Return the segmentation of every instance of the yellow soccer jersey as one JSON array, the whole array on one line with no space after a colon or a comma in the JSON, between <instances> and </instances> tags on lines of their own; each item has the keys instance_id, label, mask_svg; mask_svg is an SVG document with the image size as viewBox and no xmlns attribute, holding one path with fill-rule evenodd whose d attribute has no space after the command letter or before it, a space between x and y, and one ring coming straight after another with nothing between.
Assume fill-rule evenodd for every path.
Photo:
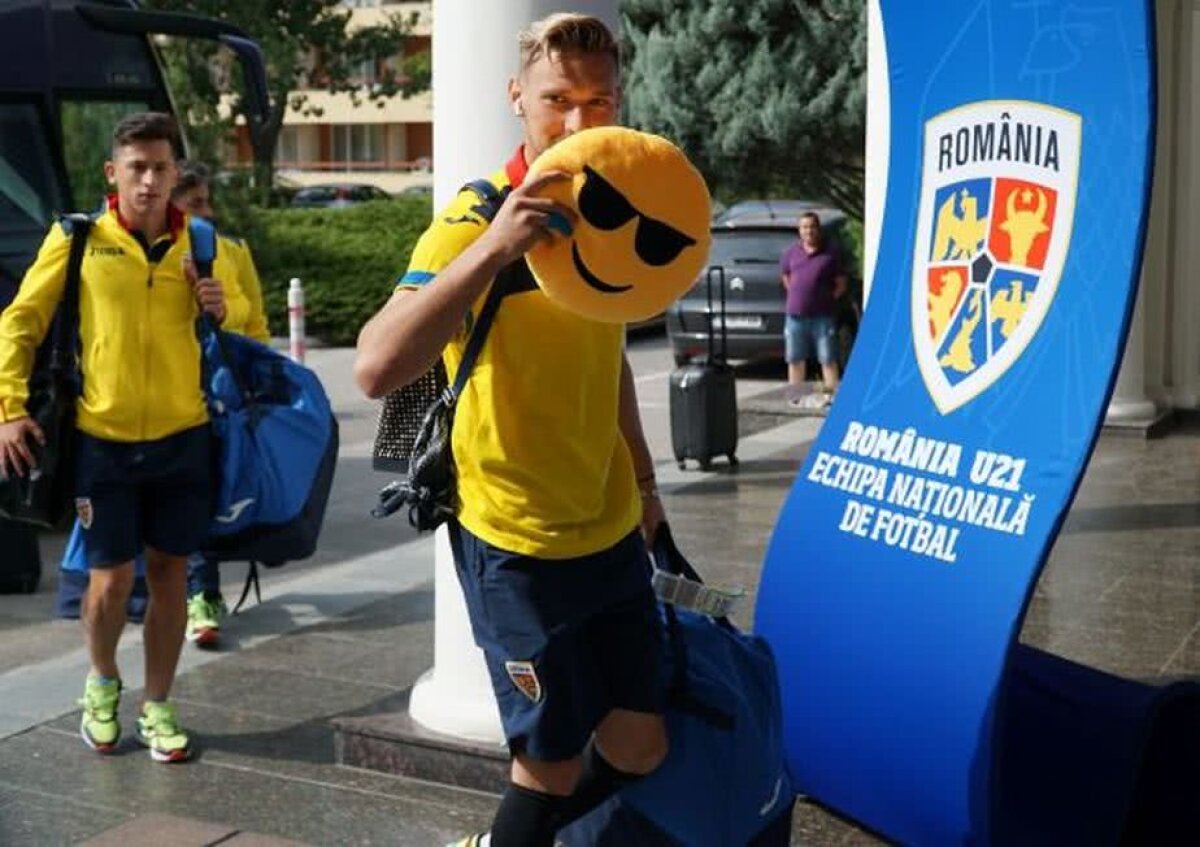
<instances>
[{"instance_id":1,"label":"yellow soccer jersey","mask_svg":"<svg viewBox=\"0 0 1200 847\"><path fill-rule=\"evenodd\" d=\"M642 515L631 455L619 428L618 411L623 351L623 326L590 321L558 307L529 280L529 288L505 295L456 411L452 437L460 501L458 518L471 533L502 549L546 559L561 559L594 553L613 544L636 527ZM480 235L488 225L476 207L481 203L475 192L464 190L440 213L419 240L406 273L397 281L400 288L436 284L436 275ZM468 335L464 330L448 345L443 358L452 381L465 350ZM490 177L499 189L509 184L504 170ZM482 297L473 310L477 315L482 306Z\"/></svg>"}]
</instances>

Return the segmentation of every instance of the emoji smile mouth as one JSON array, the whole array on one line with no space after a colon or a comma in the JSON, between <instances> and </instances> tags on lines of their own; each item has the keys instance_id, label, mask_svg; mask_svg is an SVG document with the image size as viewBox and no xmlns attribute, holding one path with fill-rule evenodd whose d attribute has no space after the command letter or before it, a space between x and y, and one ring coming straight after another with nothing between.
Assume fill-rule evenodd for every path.
<instances>
[{"instance_id":1,"label":"emoji smile mouth","mask_svg":"<svg viewBox=\"0 0 1200 847\"><path fill-rule=\"evenodd\" d=\"M621 293L630 289L633 285L614 285L604 282L589 270L584 263L579 252L577 243L572 243L572 256L575 268L586 283L591 287L603 293L610 294Z\"/></svg>"}]
</instances>

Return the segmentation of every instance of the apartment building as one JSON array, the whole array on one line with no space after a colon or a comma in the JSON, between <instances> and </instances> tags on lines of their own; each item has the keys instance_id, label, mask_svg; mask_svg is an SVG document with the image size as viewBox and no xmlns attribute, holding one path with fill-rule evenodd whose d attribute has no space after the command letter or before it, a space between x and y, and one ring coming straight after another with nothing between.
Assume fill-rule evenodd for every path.
<instances>
[{"instance_id":1,"label":"apartment building","mask_svg":"<svg viewBox=\"0 0 1200 847\"><path fill-rule=\"evenodd\" d=\"M390 193L432 186L432 93L428 91L408 99L397 95L379 106L363 97L356 107L349 95L312 90L295 92L308 96L308 105L317 107L316 114L303 114L292 109L287 113L276 151L277 180L295 186L341 181L372 184ZM417 22L405 48L407 55L431 49L432 25L432 0L343 0L351 12L350 28L371 25L394 13L406 18L416 12ZM374 83L390 59L379 63L364 63L359 77L364 87ZM240 138L237 158L248 162L251 156L247 139Z\"/></svg>"}]
</instances>

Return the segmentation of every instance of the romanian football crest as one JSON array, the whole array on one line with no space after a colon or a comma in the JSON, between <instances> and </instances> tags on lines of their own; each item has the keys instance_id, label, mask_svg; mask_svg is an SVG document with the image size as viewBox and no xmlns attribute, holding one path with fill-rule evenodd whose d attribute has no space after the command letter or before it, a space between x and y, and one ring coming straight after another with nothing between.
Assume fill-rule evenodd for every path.
<instances>
[{"instance_id":1,"label":"romanian football crest","mask_svg":"<svg viewBox=\"0 0 1200 847\"><path fill-rule=\"evenodd\" d=\"M86 530L90 528L93 522L94 515L93 506L90 498L84 497L76 497L75 502L77 517L82 528Z\"/></svg>"},{"instance_id":2,"label":"romanian football crest","mask_svg":"<svg viewBox=\"0 0 1200 847\"><path fill-rule=\"evenodd\" d=\"M538 703L542 700L544 693L540 681L537 676L532 662L526 661L510 661L505 661L505 668L511 681L524 695L534 703Z\"/></svg>"},{"instance_id":3,"label":"romanian football crest","mask_svg":"<svg viewBox=\"0 0 1200 847\"><path fill-rule=\"evenodd\" d=\"M917 361L926 386L943 415L967 403L1000 378L1025 350L1051 307L1068 251L1074 214L1081 145L1081 119L1077 114L1029 101L978 101L938 115L926 122L921 191L912 280L912 327Z\"/></svg>"}]
</instances>

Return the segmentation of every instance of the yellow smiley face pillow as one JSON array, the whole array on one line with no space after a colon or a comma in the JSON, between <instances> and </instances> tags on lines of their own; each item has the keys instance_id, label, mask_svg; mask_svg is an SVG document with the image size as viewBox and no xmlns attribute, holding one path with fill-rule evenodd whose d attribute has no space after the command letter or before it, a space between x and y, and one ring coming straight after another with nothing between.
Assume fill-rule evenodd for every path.
<instances>
[{"instance_id":1,"label":"yellow smiley face pillow","mask_svg":"<svg viewBox=\"0 0 1200 847\"><path fill-rule=\"evenodd\" d=\"M710 245L710 196L703 178L678 147L661 137L622 127L601 127L576 133L546 151L532 163L528 179L548 170L571 174L573 179L552 184L541 193L578 212L571 234L540 242L527 252L527 262L542 291L562 306L590 319L611 323L637 322L661 313L691 286L707 261Z\"/></svg>"}]
</instances>

